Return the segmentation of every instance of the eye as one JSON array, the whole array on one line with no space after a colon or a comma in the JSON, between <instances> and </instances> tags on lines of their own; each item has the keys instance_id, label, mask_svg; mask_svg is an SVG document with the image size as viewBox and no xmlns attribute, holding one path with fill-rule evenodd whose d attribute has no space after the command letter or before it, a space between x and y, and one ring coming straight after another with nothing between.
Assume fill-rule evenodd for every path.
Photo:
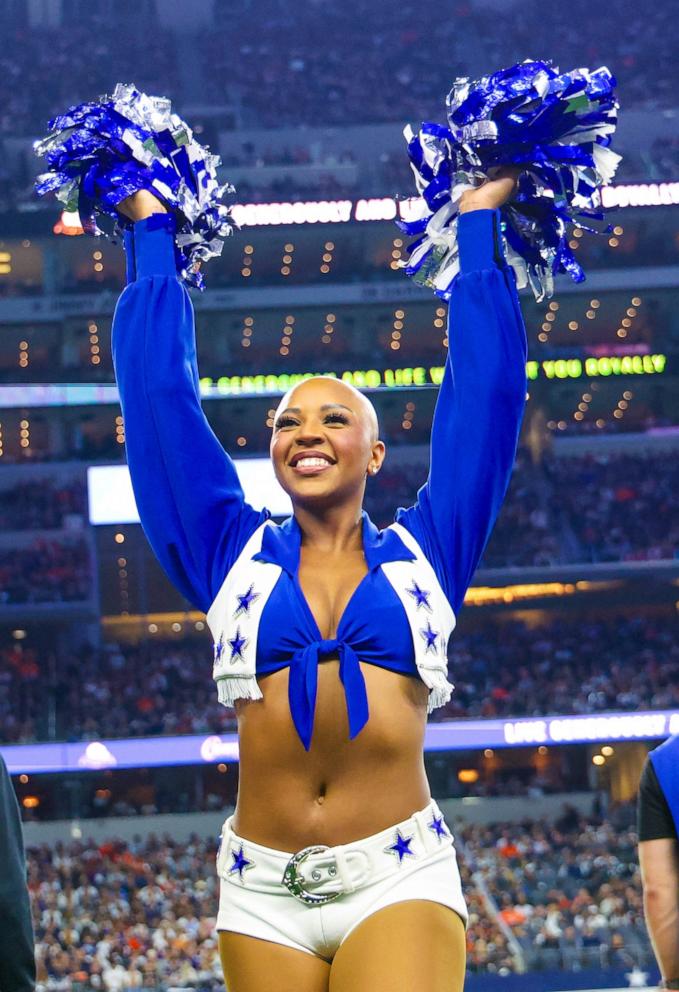
<instances>
[{"instance_id":1,"label":"eye","mask_svg":"<svg viewBox=\"0 0 679 992\"><path fill-rule=\"evenodd\" d=\"M283 415L279 417L275 424L275 429L278 430L287 427L296 425L296 421L288 415Z\"/></svg>"},{"instance_id":2,"label":"eye","mask_svg":"<svg viewBox=\"0 0 679 992\"><path fill-rule=\"evenodd\" d=\"M325 422L348 424L348 418L344 414L337 412L332 413L328 413L324 418Z\"/></svg>"}]
</instances>

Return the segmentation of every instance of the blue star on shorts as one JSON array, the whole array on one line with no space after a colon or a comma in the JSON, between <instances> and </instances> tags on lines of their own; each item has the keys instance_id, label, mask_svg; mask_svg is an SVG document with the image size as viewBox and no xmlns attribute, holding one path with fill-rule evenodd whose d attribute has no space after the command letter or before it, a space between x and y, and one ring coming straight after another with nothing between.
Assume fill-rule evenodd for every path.
<instances>
[{"instance_id":1,"label":"blue star on shorts","mask_svg":"<svg viewBox=\"0 0 679 992\"><path fill-rule=\"evenodd\" d=\"M439 841L448 836L448 832L443 821L443 817L439 816L433 815L432 821L429 822L428 827L434 832L435 832Z\"/></svg>"},{"instance_id":2,"label":"blue star on shorts","mask_svg":"<svg viewBox=\"0 0 679 992\"><path fill-rule=\"evenodd\" d=\"M410 845L414 837L404 837L397 828L396 833L396 841L391 845L385 848L384 851L397 857L400 865L406 856L416 857L415 853L411 850Z\"/></svg>"},{"instance_id":3,"label":"blue star on shorts","mask_svg":"<svg viewBox=\"0 0 679 992\"><path fill-rule=\"evenodd\" d=\"M255 863L245 857L243 848L244 846L242 842L238 851L231 851L231 855L233 862L229 869L230 874L237 872L241 881L243 882L243 872L250 868L254 867Z\"/></svg>"}]
</instances>

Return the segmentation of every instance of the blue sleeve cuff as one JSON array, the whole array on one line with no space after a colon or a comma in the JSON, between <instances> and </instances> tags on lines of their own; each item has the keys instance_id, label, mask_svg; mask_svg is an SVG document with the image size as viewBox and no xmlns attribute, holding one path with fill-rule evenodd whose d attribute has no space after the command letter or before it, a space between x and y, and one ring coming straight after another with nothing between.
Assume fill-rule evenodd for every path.
<instances>
[{"instance_id":1,"label":"blue sleeve cuff","mask_svg":"<svg viewBox=\"0 0 679 992\"><path fill-rule=\"evenodd\" d=\"M500 212L496 209L480 209L467 212L459 216L457 233L460 259L460 272L465 273L495 267L504 264L500 233Z\"/></svg>"},{"instance_id":2,"label":"blue sleeve cuff","mask_svg":"<svg viewBox=\"0 0 679 992\"><path fill-rule=\"evenodd\" d=\"M168 276L176 276L177 271L175 257L174 235L176 228L175 216L171 214L154 214L149 217L135 223L131 232L125 232L125 246L127 257L127 276L129 281L155 275Z\"/></svg>"}]
</instances>

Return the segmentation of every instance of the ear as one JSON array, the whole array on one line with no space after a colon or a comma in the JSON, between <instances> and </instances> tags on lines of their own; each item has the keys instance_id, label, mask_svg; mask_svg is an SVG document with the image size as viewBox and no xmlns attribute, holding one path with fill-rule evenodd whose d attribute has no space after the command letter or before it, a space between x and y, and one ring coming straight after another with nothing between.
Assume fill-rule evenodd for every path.
<instances>
[{"instance_id":1,"label":"ear","mask_svg":"<svg viewBox=\"0 0 679 992\"><path fill-rule=\"evenodd\" d=\"M378 440L371 446L371 457L367 467L366 474L369 476L376 475L379 471L386 455L386 448L384 442Z\"/></svg>"}]
</instances>

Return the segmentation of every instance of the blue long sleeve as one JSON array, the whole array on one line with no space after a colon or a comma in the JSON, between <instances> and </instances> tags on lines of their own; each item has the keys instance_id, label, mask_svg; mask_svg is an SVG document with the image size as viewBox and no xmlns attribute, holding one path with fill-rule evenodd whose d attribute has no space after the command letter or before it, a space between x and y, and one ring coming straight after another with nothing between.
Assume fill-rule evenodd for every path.
<instances>
[{"instance_id":1,"label":"blue long sleeve","mask_svg":"<svg viewBox=\"0 0 679 992\"><path fill-rule=\"evenodd\" d=\"M155 215L136 224L126 243L129 283L116 306L112 334L113 359L124 419L128 463L143 529L155 553L170 579L186 598L206 613L227 573L250 535L269 515L267 511L257 512L245 502L235 467L208 424L200 404L193 309L188 293L176 277L172 218L167 215Z\"/></svg>"},{"instance_id":2,"label":"blue long sleeve","mask_svg":"<svg viewBox=\"0 0 679 992\"><path fill-rule=\"evenodd\" d=\"M450 302L448 332L449 351L435 410L432 429L430 471L426 484L420 489L416 505L397 514L397 520L412 532L432 563L454 611L458 612L498 515L512 471L525 402L527 344L513 273L503 260L499 232L499 211L479 210L462 214L459 220L460 271L454 283Z\"/></svg>"}]
</instances>

